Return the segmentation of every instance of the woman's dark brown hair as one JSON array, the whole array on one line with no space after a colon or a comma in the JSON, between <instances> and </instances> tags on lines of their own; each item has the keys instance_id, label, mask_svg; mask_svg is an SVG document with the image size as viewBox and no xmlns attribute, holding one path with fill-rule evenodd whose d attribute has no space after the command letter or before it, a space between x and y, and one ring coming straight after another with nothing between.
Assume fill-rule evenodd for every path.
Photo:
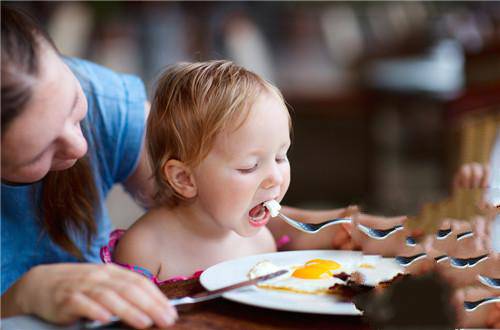
<instances>
[{"instance_id":1,"label":"woman's dark brown hair","mask_svg":"<svg viewBox=\"0 0 500 330\"><path fill-rule=\"evenodd\" d=\"M82 252L73 241L70 233L81 234L85 237L88 248L96 231L95 216L98 211L98 194L92 173L88 156L76 161L74 166L67 170L49 172L42 180L42 196L40 200L34 199L38 204L39 215L44 228L54 242L79 259L83 259ZM45 43L57 51L49 36L27 15L13 8L1 6L1 135L5 134L13 120L24 111L33 93L33 86L37 79L40 71L40 59L41 45Z\"/></svg>"}]
</instances>

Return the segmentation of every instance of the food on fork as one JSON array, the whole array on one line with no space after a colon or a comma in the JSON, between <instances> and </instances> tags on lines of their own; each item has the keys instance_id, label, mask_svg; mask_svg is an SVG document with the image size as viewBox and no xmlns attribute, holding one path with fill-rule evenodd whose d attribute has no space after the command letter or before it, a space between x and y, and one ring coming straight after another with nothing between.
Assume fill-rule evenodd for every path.
<instances>
[{"instance_id":1,"label":"food on fork","mask_svg":"<svg viewBox=\"0 0 500 330\"><path fill-rule=\"evenodd\" d=\"M269 211L272 217L275 217L279 215L279 212L281 208L281 205L275 200L269 200L265 202L263 204Z\"/></svg>"}]
</instances>

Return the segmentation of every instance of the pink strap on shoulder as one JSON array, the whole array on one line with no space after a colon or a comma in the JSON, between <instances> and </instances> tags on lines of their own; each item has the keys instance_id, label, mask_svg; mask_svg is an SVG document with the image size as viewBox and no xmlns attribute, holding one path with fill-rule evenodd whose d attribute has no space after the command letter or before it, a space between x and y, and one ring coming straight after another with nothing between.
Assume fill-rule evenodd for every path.
<instances>
[{"instance_id":1,"label":"pink strap on shoulder","mask_svg":"<svg viewBox=\"0 0 500 330\"><path fill-rule=\"evenodd\" d=\"M203 270L196 271L193 275L189 276L176 276L163 281L158 280L158 278L147 270L139 266L127 264L124 264L113 261L112 255L117 243L126 231L122 229L117 229L111 232L109 241L107 245L102 247L100 251L101 260L105 263L111 263L115 264L132 271L136 272L145 276L155 283L158 286L179 281L182 281L190 279L195 279L200 277Z\"/></svg>"}]
</instances>

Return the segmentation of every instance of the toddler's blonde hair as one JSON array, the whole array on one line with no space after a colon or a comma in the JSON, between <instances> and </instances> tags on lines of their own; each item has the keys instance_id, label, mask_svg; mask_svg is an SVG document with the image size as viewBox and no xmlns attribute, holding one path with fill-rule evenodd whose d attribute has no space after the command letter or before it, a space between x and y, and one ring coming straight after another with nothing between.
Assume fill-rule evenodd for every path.
<instances>
[{"instance_id":1,"label":"toddler's blonde hair","mask_svg":"<svg viewBox=\"0 0 500 330\"><path fill-rule=\"evenodd\" d=\"M179 63L168 68L161 75L157 83L147 124L147 132L146 136L149 159L156 187L155 202L160 205L175 206L185 199L173 189L164 174L163 167L169 159L176 159L190 166L196 166L210 151L218 134L228 127L236 129L244 122L252 105L263 92L268 92L284 101L283 96L277 88L254 73L229 61L221 60L195 63Z\"/></svg>"}]
</instances>

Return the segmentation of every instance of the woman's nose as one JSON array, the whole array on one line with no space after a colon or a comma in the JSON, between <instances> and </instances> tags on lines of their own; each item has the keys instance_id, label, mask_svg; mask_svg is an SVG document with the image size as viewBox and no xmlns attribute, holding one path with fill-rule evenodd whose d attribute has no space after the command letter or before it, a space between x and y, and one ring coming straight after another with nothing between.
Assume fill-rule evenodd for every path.
<instances>
[{"instance_id":1,"label":"woman's nose","mask_svg":"<svg viewBox=\"0 0 500 330\"><path fill-rule=\"evenodd\" d=\"M265 189L269 189L282 184L283 180L283 176L281 172L278 167L279 166L273 165L270 170L265 180L263 181L262 186Z\"/></svg>"},{"instance_id":2,"label":"woman's nose","mask_svg":"<svg viewBox=\"0 0 500 330\"><path fill-rule=\"evenodd\" d=\"M77 159L82 157L86 154L87 150L87 142L82 132L81 128L79 124L75 125L69 125L64 131L60 139L61 140L61 144L57 157L65 159Z\"/></svg>"}]
</instances>

